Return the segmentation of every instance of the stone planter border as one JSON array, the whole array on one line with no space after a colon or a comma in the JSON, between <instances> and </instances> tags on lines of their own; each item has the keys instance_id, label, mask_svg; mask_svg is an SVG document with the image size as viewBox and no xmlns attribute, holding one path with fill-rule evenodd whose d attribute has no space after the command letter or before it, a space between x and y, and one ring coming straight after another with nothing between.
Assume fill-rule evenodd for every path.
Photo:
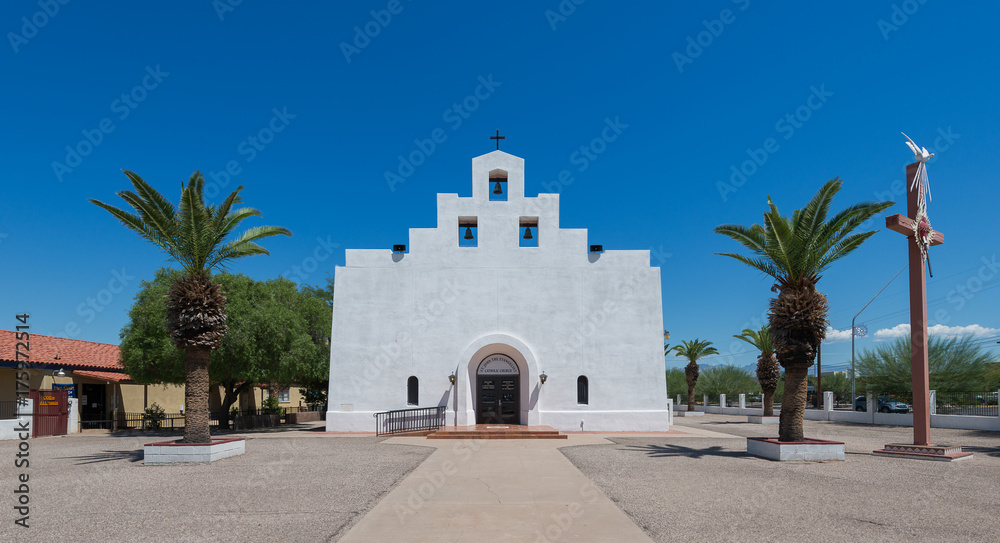
<instances>
[{"instance_id":1,"label":"stone planter border","mask_svg":"<svg viewBox=\"0 0 1000 543\"><path fill-rule=\"evenodd\" d=\"M245 440L241 437L231 439L216 439L209 443L183 443L179 441L171 441L157 442L144 445L144 463L148 465L157 465L177 463L198 463L213 462L221 459L245 454Z\"/></svg>"},{"instance_id":2,"label":"stone planter border","mask_svg":"<svg viewBox=\"0 0 1000 543\"><path fill-rule=\"evenodd\" d=\"M807 438L801 442L781 442L776 438L752 437L747 439L747 453L754 456L779 461L843 461L845 457L845 444L841 442Z\"/></svg>"}]
</instances>

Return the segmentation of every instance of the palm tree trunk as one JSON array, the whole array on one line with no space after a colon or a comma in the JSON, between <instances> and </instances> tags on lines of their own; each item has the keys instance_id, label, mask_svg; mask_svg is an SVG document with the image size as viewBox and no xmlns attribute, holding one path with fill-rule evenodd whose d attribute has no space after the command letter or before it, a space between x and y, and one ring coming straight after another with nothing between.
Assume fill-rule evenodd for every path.
<instances>
[{"instance_id":1,"label":"palm tree trunk","mask_svg":"<svg viewBox=\"0 0 1000 543\"><path fill-rule=\"evenodd\" d=\"M688 383L687 407L687 411L695 411L694 402L694 395L695 385Z\"/></svg>"},{"instance_id":2,"label":"palm tree trunk","mask_svg":"<svg viewBox=\"0 0 1000 543\"><path fill-rule=\"evenodd\" d=\"M763 416L773 416L774 394L774 390L770 391L764 391L763 396Z\"/></svg>"},{"instance_id":3,"label":"palm tree trunk","mask_svg":"<svg viewBox=\"0 0 1000 543\"><path fill-rule=\"evenodd\" d=\"M803 442L804 434L803 419L807 396L808 376L809 365L805 364L793 364L785 367L785 388L779 422L779 441L786 442Z\"/></svg>"},{"instance_id":4,"label":"palm tree trunk","mask_svg":"<svg viewBox=\"0 0 1000 543\"><path fill-rule=\"evenodd\" d=\"M185 426L183 442L188 443L207 443L211 441L210 431L209 398L209 368L210 349L193 347L187 349L185 353Z\"/></svg>"}]
</instances>

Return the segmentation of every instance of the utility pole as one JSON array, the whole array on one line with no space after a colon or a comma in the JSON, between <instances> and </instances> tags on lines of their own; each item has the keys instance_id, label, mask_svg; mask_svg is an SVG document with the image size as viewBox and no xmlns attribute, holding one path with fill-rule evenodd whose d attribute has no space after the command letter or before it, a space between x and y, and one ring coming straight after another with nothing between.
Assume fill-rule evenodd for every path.
<instances>
[{"instance_id":1,"label":"utility pole","mask_svg":"<svg viewBox=\"0 0 1000 543\"><path fill-rule=\"evenodd\" d=\"M816 394L816 401L817 409L822 409L822 399L821 376L821 350L822 340L817 349L817 369L816 388L815 386Z\"/></svg>"},{"instance_id":2,"label":"utility pole","mask_svg":"<svg viewBox=\"0 0 1000 543\"><path fill-rule=\"evenodd\" d=\"M851 404L853 405L856 397L855 382L856 373L855 368L855 338L857 334L857 330L855 326L855 321L858 316L891 284L900 273L908 267L908 263L887 283L876 294L872 299L868 301L862 309L852 318L851 331L852 342L851 375L851 388L852 392L851 397Z\"/></svg>"}]
</instances>

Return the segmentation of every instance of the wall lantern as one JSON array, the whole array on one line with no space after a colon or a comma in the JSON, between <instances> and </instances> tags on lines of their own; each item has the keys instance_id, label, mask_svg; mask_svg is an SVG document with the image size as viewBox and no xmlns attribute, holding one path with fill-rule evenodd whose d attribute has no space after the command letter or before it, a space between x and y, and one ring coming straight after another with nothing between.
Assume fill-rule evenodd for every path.
<instances>
[{"instance_id":1,"label":"wall lantern","mask_svg":"<svg viewBox=\"0 0 1000 543\"><path fill-rule=\"evenodd\" d=\"M453 385L457 382L456 381L457 378L454 372L448 376L449 383Z\"/></svg>"},{"instance_id":2,"label":"wall lantern","mask_svg":"<svg viewBox=\"0 0 1000 543\"><path fill-rule=\"evenodd\" d=\"M596 245L590 245L590 252L593 253L602 253L604 252L603 245L599 245L595 244Z\"/></svg>"},{"instance_id":3,"label":"wall lantern","mask_svg":"<svg viewBox=\"0 0 1000 543\"><path fill-rule=\"evenodd\" d=\"M64 377L66 376L66 372L61 368L60 369L53 371L52 374L53 377Z\"/></svg>"},{"instance_id":4,"label":"wall lantern","mask_svg":"<svg viewBox=\"0 0 1000 543\"><path fill-rule=\"evenodd\" d=\"M397 253L405 253L406 251L406 245L404 244L394 244L392 247L392 252Z\"/></svg>"},{"instance_id":5,"label":"wall lantern","mask_svg":"<svg viewBox=\"0 0 1000 543\"><path fill-rule=\"evenodd\" d=\"M547 376L545 372L543 371L540 375L539 377L542 384L546 384L545 383L547 380Z\"/></svg>"}]
</instances>

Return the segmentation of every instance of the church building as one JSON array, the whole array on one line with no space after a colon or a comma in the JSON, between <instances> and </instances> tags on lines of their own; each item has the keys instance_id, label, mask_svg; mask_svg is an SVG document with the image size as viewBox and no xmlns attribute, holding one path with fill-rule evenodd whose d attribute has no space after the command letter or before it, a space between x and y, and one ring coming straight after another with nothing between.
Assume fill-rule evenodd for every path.
<instances>
[{"instance_id":1,"label":"church building","mask_svg":"<svg viewBox=\"0 0 1000 543\"><path fill-rule=\"evenodd\" d=\"M409 229L409 244L386 249L346 250L346 265L335 270L327 431L370 432L376 429L375 413L391 410L446 406L446 425L463 426L477 424L545 425L568 431L668 431L660 275L647 250L605 250L599 245L588 245L587 229L560 229L558 193L526 197L524 160L498 150L472 159L472 197L437 194L437 227Z\"/></svg>"}]
</instances>

